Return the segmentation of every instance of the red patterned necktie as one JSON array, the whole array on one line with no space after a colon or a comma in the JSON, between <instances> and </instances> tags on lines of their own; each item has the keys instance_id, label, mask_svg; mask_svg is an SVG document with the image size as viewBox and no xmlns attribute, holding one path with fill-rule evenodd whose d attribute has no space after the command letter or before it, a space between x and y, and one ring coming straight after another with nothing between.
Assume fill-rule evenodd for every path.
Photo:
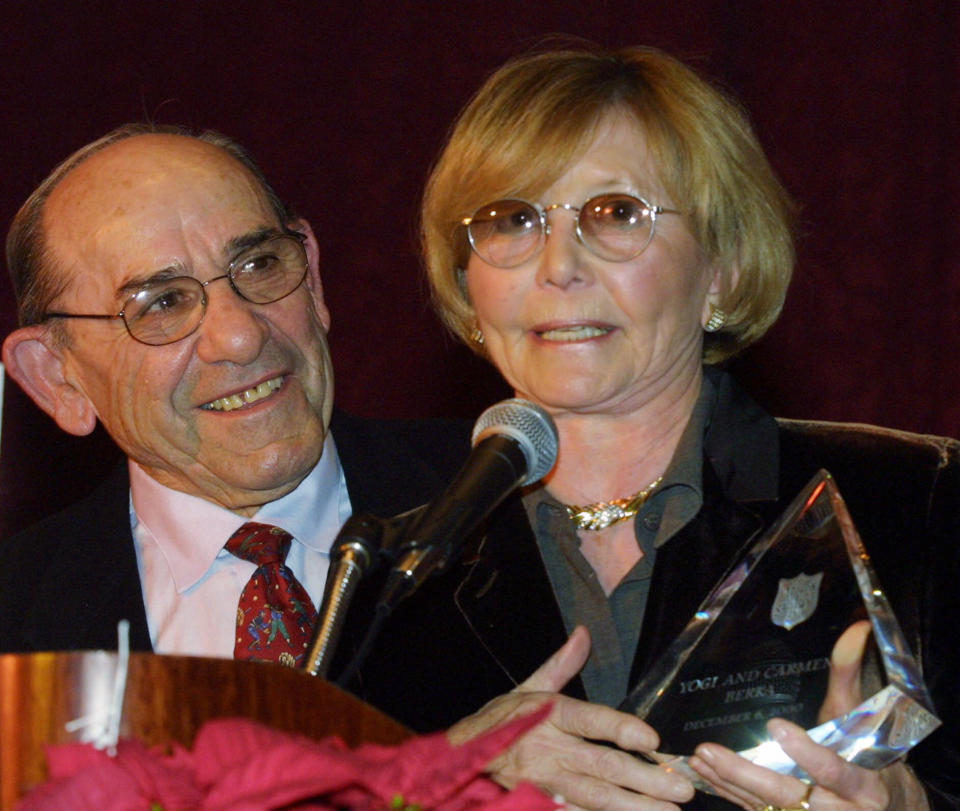
<instances>
[{"instance_id":1,"label":"red patterned necktie","mask_svg":"<svg viewBox=\"0 0 960 811\"><path fill-rule=\"evenodd\" d=\"M249 521L239 528L228 541L225 548L236 556L258 566L241 593L237 611L237 632L234 655L235 659L277 662L294 667L300 666L310 641L317 613L307 591L284 563L292 541L292 535L278 527Z\"/></svg>"}]
</instances>

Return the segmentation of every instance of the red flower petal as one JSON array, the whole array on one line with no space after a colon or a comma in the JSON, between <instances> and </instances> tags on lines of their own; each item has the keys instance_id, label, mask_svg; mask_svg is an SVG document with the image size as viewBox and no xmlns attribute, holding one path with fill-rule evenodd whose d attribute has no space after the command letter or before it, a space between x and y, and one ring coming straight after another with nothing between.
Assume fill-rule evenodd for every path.
<instances>
[{"instance_id":1,"label":"red flower petal","mask_svg":"<svg viewBox=\"0 0 960 811\"><path fill-rule=\"evenodd\" d=\"M372 809L388 807L399 794L407 804L444 811L500 811L553 809L557 807L547 796L528 784L509 793L486 777L482 770L492 759L550 713L550 704L535 712L494 729L459 747L452 747L442 733L410 740L397 747L365 745L352 752L337 737L316 742L243 719L221 719L205 723L198 734L192 754L179 746L168 756L134 741L122 741L114 758L80 743L49 748L51 781L29 796L19 811L147 811L157 802L168 811L264 811L268 809Z\"/></svg>"}]
</instances>

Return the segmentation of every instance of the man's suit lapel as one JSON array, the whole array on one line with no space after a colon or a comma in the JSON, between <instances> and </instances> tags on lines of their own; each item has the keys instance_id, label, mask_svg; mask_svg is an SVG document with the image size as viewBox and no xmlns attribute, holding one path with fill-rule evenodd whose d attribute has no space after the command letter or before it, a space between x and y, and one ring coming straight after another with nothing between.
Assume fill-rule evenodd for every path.
<instances>
[{"instance_id":1,"label":"man's suit lapel","mask_svg":"<svg viewBox=\"0 0 960 811\"><path fill-rule=\"evenodd\" d=\"M355 513L369 512L380 518L386 519L424 503L438 494L452 479L459 465L466 459L469 452L470 424L462 420L398 421L365 420L334 410L331 429L345 477L352 508Z\"/></svg>"},{"instance_id":2,"label":"man's suit lapel","mask_svg":"<svg viewBox=\"0 0 960 811\"><path fill-rule=\"evenodd\" d=\"M97 490L61 518L57 516L48 521L49 531L55 532L61 522L63 542L52 555L50 565L35 590L35 598L28 613L24 637L27 647L34 650L115 649L117 645L117 622L122 619L130 620L130 643L133 650L150 651L151 647L129 519L129 484L125 461Z\"/></svg>"}]
</instances>

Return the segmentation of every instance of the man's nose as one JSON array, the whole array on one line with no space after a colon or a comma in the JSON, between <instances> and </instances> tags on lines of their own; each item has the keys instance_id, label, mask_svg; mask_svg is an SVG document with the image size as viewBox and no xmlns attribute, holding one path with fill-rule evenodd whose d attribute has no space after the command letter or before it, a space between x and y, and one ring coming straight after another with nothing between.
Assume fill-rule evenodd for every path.
<instances>
[{"instance_id":1,"label":"man's nose","mask_svg":"<svg viewBox=\"0 0 960 811\"><path fill-rule=\"evenodd\" d=\"M227 361L240 365L250 364L258 357L270 334L269 324L263 316L263 305L254 304L243 299L234 291L227 280L223 280L207 286L206 291L208 302L205 316L198 330L197 354L203 362L212 363Z\"/></svg>"}]
</instances>

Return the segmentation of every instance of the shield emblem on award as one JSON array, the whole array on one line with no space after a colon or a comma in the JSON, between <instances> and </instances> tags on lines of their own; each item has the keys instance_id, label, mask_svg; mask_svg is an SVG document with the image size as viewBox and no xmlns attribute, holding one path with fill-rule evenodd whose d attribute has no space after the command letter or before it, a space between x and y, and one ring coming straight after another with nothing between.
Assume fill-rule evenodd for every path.
<instances>
[{"instance_id":1,"label":"shield emblem on award","mask_svg":"<svg viewBox=\"0 0 960 811\"><path fill-rule=\"evenodd\" d=\"M769 529L728 572L701 605L691 622L630 693L620 708L647 720L660 734L660 751L649 756L667 768L684 772L701 790L712 791L685 762L700 742L713 741L727 746L754 763L804 779L806 775L767 734L766 723L772 717L784 717L804 727L812 738L852 763L877 770L902 756L940 725L920 673L832 475L822 469ZM871 624L874 647L865 661L862 692L866 700L849 713L824 722L821 718L834 646L848 627L867 618Z\"/></svg>"},{"instance_id":2,"label":"shield emblem on award","mask_svg":"<svg viewBox=\"0 0 960 811\"><path fill-rule=\"evenodd\" d=\"M774 624L789 630L811 617L818 604L820 584L823 578L823 571L813 575L800 574L792 578L780 578L778 590L771 609L771 619Z\"/></svg>"}]
</instances>

